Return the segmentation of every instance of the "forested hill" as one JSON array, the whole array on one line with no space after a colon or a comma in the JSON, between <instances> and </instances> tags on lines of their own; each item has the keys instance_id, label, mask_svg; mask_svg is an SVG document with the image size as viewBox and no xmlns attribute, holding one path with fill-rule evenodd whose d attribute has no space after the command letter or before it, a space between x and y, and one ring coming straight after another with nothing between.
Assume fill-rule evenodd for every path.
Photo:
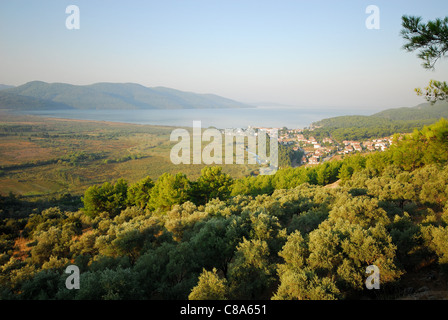
<instances>
[{"instance_id":1,"label":"forested hill","mask_svg":"<svg viewBox=\"0 0 448 320\"><path fill-rule=\"evenodd\" d=\"M0 109L37 109L36 105L40 109L72 108L79 109L176 109L213 108L242 108L251 106L229 99L211 94L200 94L161 87L150 88L134 83L98 83L90 85L74 85L63 83L48 83L40 81L33 81L20 86L6 89L0 91Z\"/></svg>"},{"instance_id":2,"label":"forested hill","mask_svg":"<svg viewBox=\"0 0 448 320\"><path fill-rule=\"evenodd\" d=\"M317 138L321 138L329 136L339 141L348 140L360 140L390 136L397 132L406 133L412 132L415 129L421 129L424 125L428 125L436 122L441 118L448 118L448 102L439 102L433 105L426 103L414 107L406 108L397 108L385 110L369 116L365 116L355 115L334 117L315 122L312 126L318 127L311 132L307 131L306 133L311 134Z\"/></svg>"},{"instance_id":3,"label":"forested hill","mask_svg":"<svg viewBox=\"0 0 448 320\"><path fill-rule=\"evenodd\" d=\"M388 109L380 112L373 115L375 117L379 117L392 120L418 120L433 119L448 118L448 101L439 101L433 105L429 103L423 103L411 108L407 107L399 108Z\"/></svg>"}]
</instances>

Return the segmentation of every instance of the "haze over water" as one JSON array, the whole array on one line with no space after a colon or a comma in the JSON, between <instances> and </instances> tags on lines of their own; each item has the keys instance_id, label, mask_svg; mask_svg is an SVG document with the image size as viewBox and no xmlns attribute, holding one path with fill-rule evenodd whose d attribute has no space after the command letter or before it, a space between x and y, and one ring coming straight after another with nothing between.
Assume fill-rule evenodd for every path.
<instances>
[{"instance_id":1,"label":"haze over water","mask_svg":"<svg viewBox=\"0 0 448 320\"><path fill-rule=\"evenodd\" d=\"M247 128L248 126L261 127L270 127L274 128L283 127L294 129L308 127L311 123L330 117L355 114L360 115L369 115L373 113L366 110L355 113L351 110L333 109L325 109L273 107L262 107L258 108L236 109L191 109L169 110L66 110L44 111L29 111L26 113L37 115L58 118L88 120L107 121L140 124L159 125L181 127L191 127L194 121L200 121L203 128L211 126L221 129L228 128Z\"/></svg>"}]
</instances>

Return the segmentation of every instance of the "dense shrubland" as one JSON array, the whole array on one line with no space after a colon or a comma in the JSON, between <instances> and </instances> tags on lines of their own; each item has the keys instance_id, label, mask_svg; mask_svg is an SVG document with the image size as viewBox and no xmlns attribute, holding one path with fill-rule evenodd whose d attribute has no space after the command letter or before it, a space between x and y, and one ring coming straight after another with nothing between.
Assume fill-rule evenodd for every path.
<instances>
[{"instance_id":1,"label":"dense shrubland","mask_svg":"<svg viewBox=\"0 0 448 320\"><path fill-rule=\"evenodd\" d=\"M88 188L83 196L81 210L68 210L65 206L31 210L26 214L15 215L19 205L8 197L1 197L0 278L0 298L6 299L347 299L365 296L375 297L375 293L365 289L366 266L377 265L381 273L381 296L395 298L400 289L400 281L406 273L418 271L422 265L432 264L444 272L448 258L448 121L442 120L437 123L398 140L389 151L362 156L352 156L340 161L328 162L318 166L280 169L275 175L233 179L218 167L205 167L197 180L191 181L183 174L163 174L155 182L148 177L132 184L123 179ZM65 286L65 267L76 264L81 270L80 290L68 290ZM339 180L339 186L327 186Z\"/></svg>"}]
</instances>

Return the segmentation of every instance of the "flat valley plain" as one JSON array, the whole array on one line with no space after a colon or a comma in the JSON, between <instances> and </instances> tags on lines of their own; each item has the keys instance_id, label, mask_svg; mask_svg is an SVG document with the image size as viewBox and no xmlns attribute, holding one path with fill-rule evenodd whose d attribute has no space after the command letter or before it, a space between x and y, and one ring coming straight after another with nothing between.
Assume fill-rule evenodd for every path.
<instances>
[{"instance_id":1,"label":"flat valley plain","mask_svg":"<svg viewBox=\"0 0 448 320\"><path fill-rule=\"evenodd\" d=\"M122 178L132 183L148 176L155 180L166 171L173 174L180 172L185 173L191 181L197 179L204 165L173 164L170 160L170 150L177 142L170 142L170 134L176 127L131 124L114 122L46 118L38 116L18 115L0 112L0 194L5 196L11 193L29 198L56 197L65 194L80 196L91 185L115 181ZM230 174L234 178L240 178L251 174L258 168L254 165L228 165L222 164L223 171Z\"/></svg>"}]
</instances>

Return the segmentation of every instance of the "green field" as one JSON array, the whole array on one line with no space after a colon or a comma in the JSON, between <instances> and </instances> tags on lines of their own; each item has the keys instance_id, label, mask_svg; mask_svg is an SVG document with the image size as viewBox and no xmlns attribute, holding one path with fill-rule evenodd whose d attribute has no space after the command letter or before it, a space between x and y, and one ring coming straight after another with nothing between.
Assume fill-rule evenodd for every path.
<instances>
[{"instance_id":1,"label":"green field","mask_svg":"<svg viewBox=\"0 0 448 320\"><path fill-rule=\"evenodd\" d=\"M183 172L191 179L196 179L204 165L174 165L170 160L170 149L178 142L170 142L170 135L174 127L141 125L95 121L56 119L24 115L18 116L1 112L0 118L0 194L7 195L11 192L23 196L43 196L63 194L81 195L88 186L124 178L132 183L148 176L155 180L165 172L174 173ZM253 165L222 165L223 171L235 178L247 176L257 167Z\"/></svg>"}]
</instances>

